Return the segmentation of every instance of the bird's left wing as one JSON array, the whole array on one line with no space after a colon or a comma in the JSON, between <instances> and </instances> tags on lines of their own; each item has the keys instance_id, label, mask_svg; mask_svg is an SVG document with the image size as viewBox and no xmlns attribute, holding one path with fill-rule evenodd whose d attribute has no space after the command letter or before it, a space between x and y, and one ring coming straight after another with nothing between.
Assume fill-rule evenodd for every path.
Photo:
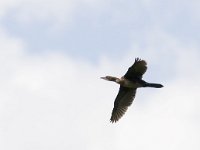
<instances>
[{"instance_id":1,"label":"bird's left wing","mask_svg":"<svg viewBox=\"0 0 200 150\"><path fill-rule=\"evenodd\" d=\"M125 75L124 74L124 78L125 78L132 81L136 79L141 79L143 74L146 72L147 68L147 64L145 60L142 60L138 58L136 58L134 64L130 67L129 68Z\"/></svg>"},{"instance_id":2,"label":"bird's left wing","mask_svg":"<svg viewBox=\"0 0 200 150\"><path fill-rule=\"evenodd\" d=\"M112 113L111 119L109 120L113 123L114 122L116 122L124 115L128 108L132 103L136 93L136 89L128 88L122 86L121 85L117 96L114 103L114 107Z\"/></svg>"}]
</instances>

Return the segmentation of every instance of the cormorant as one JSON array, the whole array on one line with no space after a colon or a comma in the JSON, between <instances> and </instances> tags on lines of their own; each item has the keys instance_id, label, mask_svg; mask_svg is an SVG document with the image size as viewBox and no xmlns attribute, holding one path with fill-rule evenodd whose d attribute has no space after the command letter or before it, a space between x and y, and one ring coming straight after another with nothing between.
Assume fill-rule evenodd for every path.
<instances>
[{"instance_id":1,"label":"cormorant","mask_svg":"<svg viewBox=\"0 0 200 150\"><path fill-rule=\"evenodd\" d=\"M138 58L136 58L134 64L131 66L123 77L119 78L111 76L100 77L102 78L100 79L104 79L106 80L115 82L120 85L119 91L117 95L114 103L114 107L112 111L112 114L110 120L113 124L113 122L117 122L124 114L132 103L136 93L136 89L142 87L147 87L162 88L163 86L163 85L155 83L149 83L143 80L142 79L142 75L146 72L147 68L147 64L145 60L142 60Z\"/></svg>"}]
</instances>

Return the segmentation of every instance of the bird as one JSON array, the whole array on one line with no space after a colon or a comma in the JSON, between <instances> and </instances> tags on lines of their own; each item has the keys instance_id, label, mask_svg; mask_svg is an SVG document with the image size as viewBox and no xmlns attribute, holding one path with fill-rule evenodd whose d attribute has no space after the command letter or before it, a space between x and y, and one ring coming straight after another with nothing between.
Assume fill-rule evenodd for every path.
<instances>
[{"instance_id":1,"label":"bird","mask_svg":"<svg viewBox=\"0 0 200 150\"><path fill-rule=\"evenodd\" d=\"M108 81L112 81L120 85L120 87L117 95L114 102L114 108L113 108L110 120L111 123L115 123L124 115L128 108L132 103L135 97L137 88L148 87L158 88L162 88L163 86L162 84L154 83L150 83L143 80L142 79L143 74L145 73L147 69L147 65L146 61L141 59L137 57L134 62L132 66L128 68L128 70L125 74L125 75L120 78L119 78L112 76L108 76L102 77L100 78Z\"/></svg>"}]
</instances>

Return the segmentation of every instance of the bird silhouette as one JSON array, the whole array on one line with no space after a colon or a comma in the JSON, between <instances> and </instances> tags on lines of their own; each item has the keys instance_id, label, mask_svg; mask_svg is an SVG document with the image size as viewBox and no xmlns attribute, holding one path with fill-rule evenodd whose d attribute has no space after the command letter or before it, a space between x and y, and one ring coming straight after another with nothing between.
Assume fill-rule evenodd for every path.
<instances>
[{"instance_id":1,"label":"bird silhouette","mask_svg":"<svg viewBox=\"0 0 200 150\"><path fill-rule=\"evenodd\" d=\"M143 87L147 87L162 88L163 86L163 85L155 83L149 83L143 80L142 79L143 74L146 72L147 68L147 64L145 60L142 60L138 58L136 58L134 64L131 66L123 77L119 78L111 76L107 76L103 77L100 78L108 81L112 81L115 82L120 85L119 91L114 102L114 106L110 120L112 123L116 122L124 115L128 108L132 103L135 97L136 92L137 88Z\"/></svg>"}]
</instances>

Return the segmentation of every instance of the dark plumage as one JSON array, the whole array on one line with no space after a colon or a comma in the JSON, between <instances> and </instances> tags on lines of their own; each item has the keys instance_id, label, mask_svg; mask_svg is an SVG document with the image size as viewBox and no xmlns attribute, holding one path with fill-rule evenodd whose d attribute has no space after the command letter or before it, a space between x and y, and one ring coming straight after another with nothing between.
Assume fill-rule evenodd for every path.
<instances>
[{"instance_id":1,"label":"dark plumage","mask_svg":"<svg viewBox=\"0 0 200 150\"><path fill-rule=\"evenodd\" d=\"M120 84L119 92L118 93L114 103L114 107L112 113L110 121L113 123L113 122L117 122L124 114L132 103L136 93L136 89L140 87L150 87L159 88L163 87L163 85L155 83L149 83L143 80L142 79L143 74L146 72L147 68L147 64L145 61L138 58L136 58L134 64L131 66L123 77L119 78L111 76L101 77L101 78L106 80L115 82L119 84Z\"/></svg>"}]
</instances>

